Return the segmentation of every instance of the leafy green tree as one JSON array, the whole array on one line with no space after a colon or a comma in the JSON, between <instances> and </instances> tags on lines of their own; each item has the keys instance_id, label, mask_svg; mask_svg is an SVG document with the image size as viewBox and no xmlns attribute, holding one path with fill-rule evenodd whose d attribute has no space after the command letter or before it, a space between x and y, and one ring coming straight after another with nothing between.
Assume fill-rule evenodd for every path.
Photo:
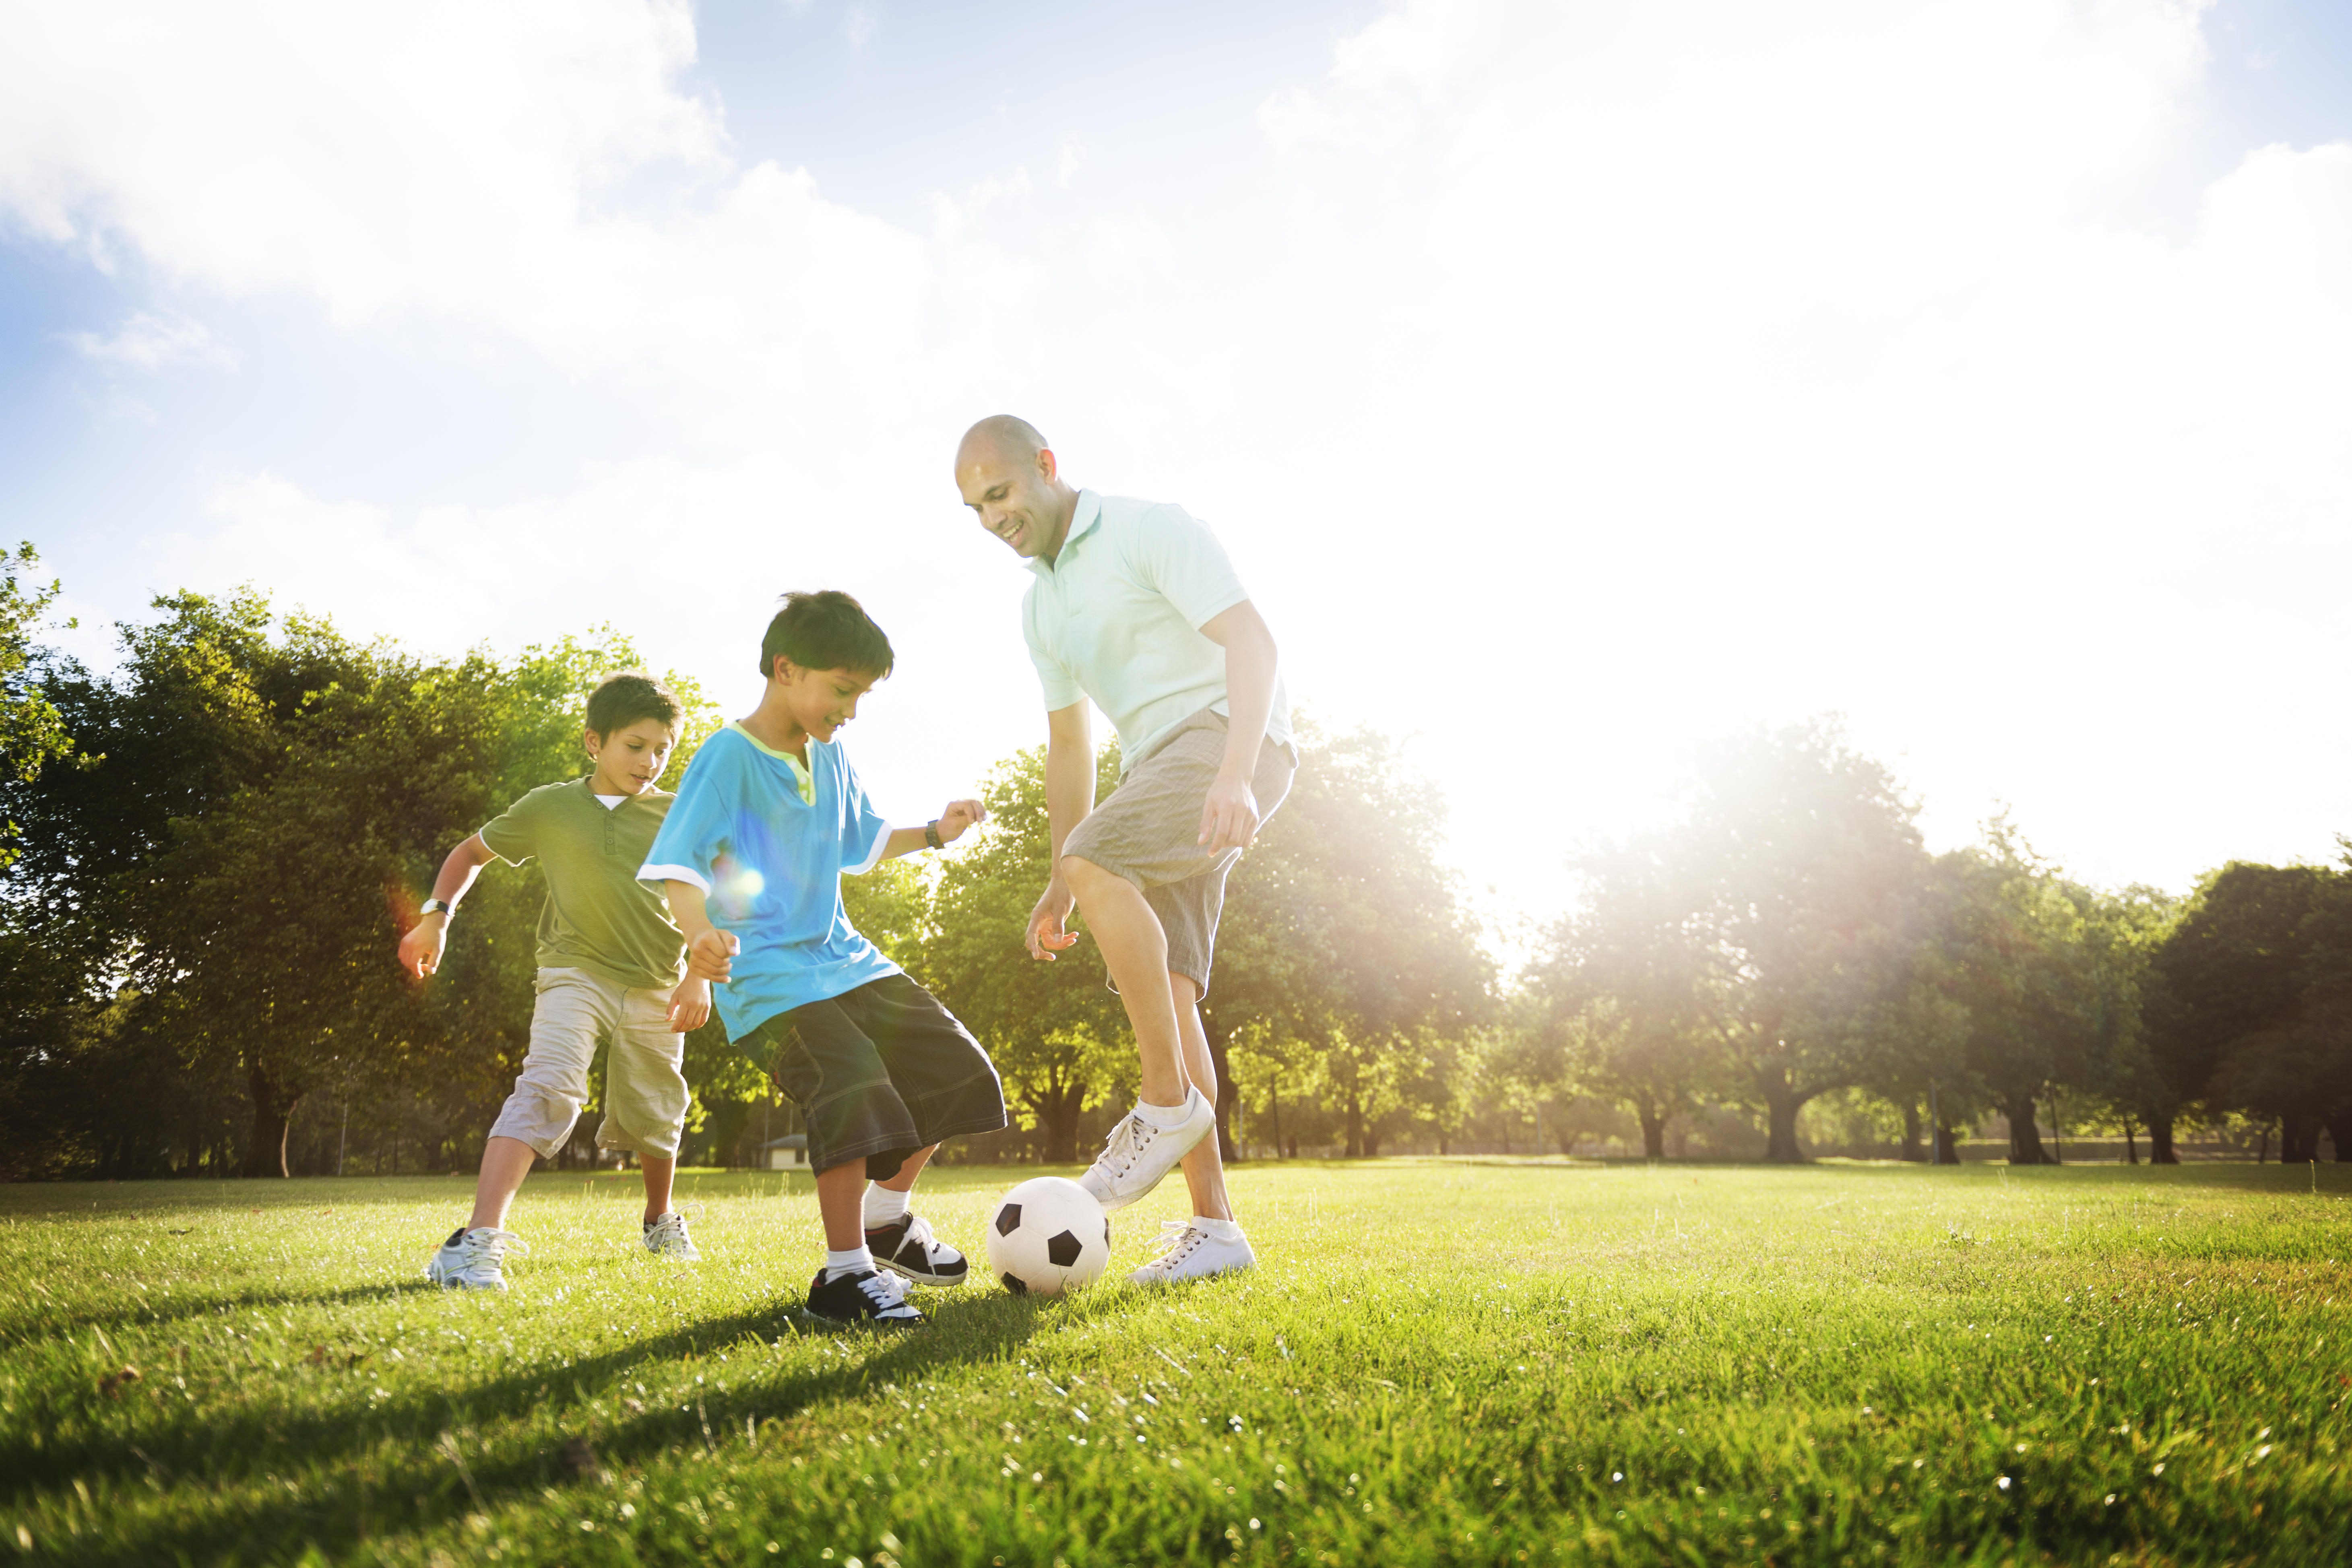
<instances>
[{"instance_id":1,"label":"leafy green tree","mask_svg":"<svg viewBox=\"0 0 2352 1568\"><path fill-rule=\"evenodd\" d=\"M1034 1120L1045 1160L1068 1163L1077 1158L1077 1128L1086 1107L1135 1081L1136 1064L1122 1009L1094 943L1081 940L1049 964L1034 961L1023 945L1027 917L1048 877L1051 844L1041 747L1021 752L994 769L981 791L990 820L966 838L939 867L925 936L916 955L894 954L971 1029L993 1058L1011 1099ZM1117 785L1116 748L1107 747L1098 760L1097 798L1107 797Z\"/></svg>"},{"instance_id":2,"label":"leafy green tree","mask_svg":"<svg viewBox=\"0 0 2352 1568\"><path fill-rule=\"evenodd\" d=\"M32 543L25 542L13 556L0 549L0 777L19 784L33 781L48 760L68 755L73 746L61 716L36 679L40 653L32 639L61 588L54 579L46 588L25 583L19 576L37 569L39 558ZM9 853L14 824L0 824L0 864Z\"/></svg>"},{"instance_id":3,"label":"leafy green tree","mask_svg":"<svg viewBox=\"0 0 2352 1568\"><path fill-rule=\"evenodd\" d=\"M1384 1118L1412 1112L1443 1116L1450 1086L1444 1064L1484 1022L1491 1004L1492 967L1462 900L1458 878L1443 862L1444 805L1439 792L1405 762L1392 739L1368 728L1330 735L1304 719L1297 727L1301 763L1292 792L1230 875L1216 962L1202 1016L1221 1078L1221 1127L1234 1101L1229 1050L1237 1037L1251 1040L1257 1060L1305 1064L1344 1116L1349 1156L1376 1155Z\"/></svg>"}]
</instances>

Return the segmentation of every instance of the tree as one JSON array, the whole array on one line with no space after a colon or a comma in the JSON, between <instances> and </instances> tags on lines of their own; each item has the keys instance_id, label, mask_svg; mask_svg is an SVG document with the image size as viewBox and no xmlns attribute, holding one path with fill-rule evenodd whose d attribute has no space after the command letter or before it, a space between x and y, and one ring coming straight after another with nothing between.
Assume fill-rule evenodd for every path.
<instances>
[{"instance_id":1,"label":"tree","mask_svg":"<svg viewBox=\"0 0 2352 1568\"><path fill-rule=\"evenodd\" d=\"M1732 1071L1768 1112L1769 1159L1798 1160L1797 1114L1813 1097L1867 1079L1888 1037L1885 1027L1910 988L1915 899L1929 865L1907 801L1881 765L1853 751L1833 722L1817 721L1776 731L1756 730L1703 750L1682 821L1604 852L1654 866L1660 883L1653 920L1680 931L1705 975L1694 983Z\"/></svg>"},{"instance_id":2,"label":"tree","mask_svg":"<svg viewBox=\"0 0 2352 1568\"><path fill-rule=\"evenodd\" d=\"M41 689L36 677L41 656L31 637L61 589L55 580L45 588L26 586L18 576L37 567L39 558L33 545L26 541L13 557L0 549L0 778L20 785L37 780L46 762L70 755L73 742L58 710ZM13 853L14 823L0 823L0 864Z\"/></svg>"},{"instance_id":3,"label":"tree","mask_svg":"<svg viewBox=\"0 0 2352 1568\"><path fill-rule=\"evenodd\" d=\"M974 1033L992 1057L1012 1099L1035 1120L1045 1160L1067 1163L1077 1158L1077 1127L1085 1109L1115 1087L1132 1084L1137 1069L1123 1012L1094 943L1081 940L1048 964L1034 961L1024 946L1027 917L1050 873L1051 843L1044 781L1044 747L1021 752L993 770L982 789L990 821L969 835L939 869L925 939L908 967ZM1098 758L1097 798L1117 787L1117 749L1108 745Z\"/></svg>"},{"instance_id":4,"label":"tree","mask_svg":"<svg viewBox=\"0 0 2352 1568\"><path fill-rule=\"evenodd\" d=\"M1377 1154L1382 1116L1416 1105L1434 1113L1448 1088L1437 1059L1477 1028L1491 1005L1492 967L1462 901L1457 878L1442 862L1444 810L1439 792L1405 762L1392 739L1367 728L1330 736L1305 719L1297 727L1301 762L1292 791L1229 877L1214 972L1201 1011L1220 1078L1220 1128L1236 1097L1230 1063L1233 1042L1246 1038L1260 1060L1307 1065L1344 1113L1350 1157Z\"/></svg>"}]
</instances>

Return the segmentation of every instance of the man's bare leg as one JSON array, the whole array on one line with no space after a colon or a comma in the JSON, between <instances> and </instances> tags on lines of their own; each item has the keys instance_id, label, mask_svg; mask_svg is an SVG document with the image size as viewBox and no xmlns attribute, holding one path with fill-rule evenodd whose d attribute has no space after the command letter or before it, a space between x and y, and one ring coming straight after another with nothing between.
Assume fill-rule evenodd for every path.
<instances>
[{"instance_id":1,"label":"man's bare leg","mask_svg":"<svg viewBox=\"0 0 2352 1568\"><path fill-rule=\"evenodd\" d=\"M642 1172L646 1196L644 1218L648 1224L670 1211L676 1164L675 1156L664 1157L641 1153L638 1156Z\"/></svg>"},{"instance_id":2,"label":"man's bare leg","mask_svg":"<svg viewBox=\"0 0 2352 1568\"><path fill-rule=\"evenodd\" d=\"M504 1229L513 1199L538 1156L530 1145L518 1139L493 1135L487 1140L481 1164L473 1211L467 1228Z\"/></svg>"},{"instance_id":3,"label":"man's bare leg","mask_svg":"<svg viewBox=\"0 0 2352 1568\"><path fill-rule=\"evenodd\" d=\"M1198 1088L1213 1107L1220 1089L1198 1009L1199 989L1189 977L1171 973L1168 977L1182 1044L1184 1061L1192 1086ZM1223 1177L1219 1136L1213 1132L1188 1152L1181 1166L1186 1180L1195 1216L1231 1221L1234 1217Z\"/></svg>"},{"instance_id":4,"label":"man's bare leg","mask_svg":"<svg viewBox=\"0 0 2352 1568\"><path fill-rule=\"evenodd\" d=\"M1139 1051L1141 1100L1152 1105L1175 1106L1185 1103L1189 1082L1175 998L1168 971L1166 934L1141 891L1125 878L1078 856L1065 856L1060 867L1093 934L1128 1014ZM1200 1057L1206 1061L1205 1040Z\"/></svg>"}]
</instances>

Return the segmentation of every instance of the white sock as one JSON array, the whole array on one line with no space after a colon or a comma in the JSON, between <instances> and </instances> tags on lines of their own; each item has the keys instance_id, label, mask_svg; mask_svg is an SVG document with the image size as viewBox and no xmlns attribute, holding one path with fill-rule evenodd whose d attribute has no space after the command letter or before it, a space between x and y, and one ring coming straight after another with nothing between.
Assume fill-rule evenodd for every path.
<instances>
[{"instance_id":1,"label":"white sock","mask_svg":"<svg viewBox=\"0 0 2352 1568\"><path fill-rule=\"evenodd\" d=\"M1244 1233L1237 1222L1195 1215L1190 1220L1191 1226L1214 1240L1222 1242L1233 1242L1242 1239Z\"/></svg>"},{"instance_id":2,"label":"white sock","mask_svg":"<svg viewBox=\"0 0 2352 1568\"><path fill-rule=\"evenodd\" d=\"M826 1282L848 1274L874 1270L875 1265L870 1250L862 1244L854 1249L827 1252L824 1272Z\"/></svg>"},{"instance_id":3,"label":"white sock","mask_svg":"<svg viewBox=\"0 0 2352 1568\"><path fill-rule=\"evenodd\" d=\"M909 1193L894 1190L870 1181L863 1198L863 1225L868 1231L894 1224L908 1212Z\"/></svg>"},{"instance_id":4,"label":"white sock","mask_svg":"<svg viewBox=\"0 0 2352 1568\"><path fill-rule=\"evenodd\" d=\"M1189 1110L1190 1097L1189 1092L1186 1100L1171 1107L1139 1101L1135 1113L1150 1125L1160 1130L1171 1130L1182 1124Z\"/></svg>"}]
</instances>

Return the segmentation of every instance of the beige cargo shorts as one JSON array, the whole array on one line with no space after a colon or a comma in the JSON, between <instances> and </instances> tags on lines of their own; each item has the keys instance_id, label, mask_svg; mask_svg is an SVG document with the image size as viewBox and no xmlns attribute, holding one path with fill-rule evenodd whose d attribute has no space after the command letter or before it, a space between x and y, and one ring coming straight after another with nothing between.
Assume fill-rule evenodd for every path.
<instances>
[{"instance_id":1,"label":"beige cargo shorts","mask_svg":"<svg viewBox=\"0 0 2352 1568\"><path fill-rule=\"evenodd\" d=\"M1231 848L1213 857L1197 841L1207 792L1223 765L1230 726L1225 716L1204 707L1151 744L1127 770L1114 792L1071 832L1062 850L1123 877L1141 890L1167 936L1169 972L1188 977L1206 996L1226 877L1242 851ZM1291 746L1269 738L1262 743L1252 781L1262 821L1271 819L1289 790L1297 765Z\"/></svg>"},{"instance_id":2,"label":"beige cargo shorts","mask_svg":"<svg viewBox=\"0 0 2352 1568\"><path fill-rule=\"evenodd\" d=\"M604 1118L595 1140L599 1148L625 1150L662 1159L675 1158L691 1097L682 1072L685 1037L671 1031L667 1016L671 989L625 987L577 967L541 967L537 972L537 993L527 1059L489 1135L513 1138L551 1159L569 1139L588 1096L590 1070L599 1044L608 1042Z\"/></svg>"}]
</instances>

